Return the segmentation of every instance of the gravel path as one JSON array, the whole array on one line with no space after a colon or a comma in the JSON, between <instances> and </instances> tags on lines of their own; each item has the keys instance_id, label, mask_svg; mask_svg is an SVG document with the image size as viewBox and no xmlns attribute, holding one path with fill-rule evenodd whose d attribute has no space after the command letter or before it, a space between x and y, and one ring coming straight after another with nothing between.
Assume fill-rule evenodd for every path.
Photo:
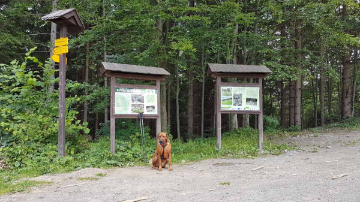
<instances>
[{"instance_id":1,"label":"gravel path","mask_svg":"<svg viewBox=\"0 0 360 202\"><path fill-rule=\"evenodd\" d=\"M30 193L16 193L0 197L0 202L11 201L32 201L36 202L69 201L115 201L113 202L138 199L145 197L145 202L152 201L162 202L169 201L179 201L183 202L192 201L281 201L337 201L356 202L360 201L360 131L349 131L315 135L309 134L296 137L289 137L278 141L297 144L299 150L287 151L279 156L266 156L254 159L214 159L188 164L174 164L174 171L170 172L166 169L162 171L153 170L149 167L138 167L107 169L101 169L89 168L70 173L62 174L41 176L33 179L43 181L54 181L52 185L39 188L33 188ZM81 181L76 178L96 177L101 178L96 181L85 180ZM103 177L98 177L98 173L107 174Z\"/></svg>"}]
</instances>

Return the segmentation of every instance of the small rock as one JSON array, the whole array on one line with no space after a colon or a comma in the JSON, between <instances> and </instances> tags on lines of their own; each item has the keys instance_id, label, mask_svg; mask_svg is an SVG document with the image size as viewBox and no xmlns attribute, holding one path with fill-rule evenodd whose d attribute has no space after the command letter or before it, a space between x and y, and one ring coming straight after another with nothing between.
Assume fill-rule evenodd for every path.
<instances>
[{"instance_id":1,"label":"small rock","mask_svg":"<svg viewBox=\"0 0 360 202\"><path fill-rule=\"evenodd\" d=\"M284 150L284 153L287 153L287 150Z\"/></svg>"},{"instance_id":2,"label":"small rock","mask_svg":"<svg viewBox=\"0 0 360 202\"><path fill-rule=\"evenodd\" d=\"M298 174L293 174L291 175L296 176Z\"/></svg>"},{"instance_id":3,"label":"small rock","mask_svg":"<svg viewBox=\"0 0 360 202\"><path fill-rule=\"evenodd\" d=\"M326 148L331 149L331 146L326 146Z\"/></svg>"},{"instance_id":4,"label":"small rock","mask_svg":"<svg viewBox=\"0 0 360 202\"><path fill-rule=\"evenodd\" d=\"M213 189L209 189L209 191L215 191Z\"/></svg>"},{"instance_id":5,"label":"small rock","mask_svg":"<svg viewBox=\"0 0 360 202\"><path fill-rule=\"evenodd\" d=\"M182 160L181 163L186 163L186 161L184 160Z\"/></svg>"},{"instance_id":6,"label":"small rock","mask_svg":"<svg viewBox=\"0 0 360 202\"><path fill-rule=\"evenodd\" d=\"M290 153L289 156L292 156L294 154Z\"/></svg>"}]
</instances>

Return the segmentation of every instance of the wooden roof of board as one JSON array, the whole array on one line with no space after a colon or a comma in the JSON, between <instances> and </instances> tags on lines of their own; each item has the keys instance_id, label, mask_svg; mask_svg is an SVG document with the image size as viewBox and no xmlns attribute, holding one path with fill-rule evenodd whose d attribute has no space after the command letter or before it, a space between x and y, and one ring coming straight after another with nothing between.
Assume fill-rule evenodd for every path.
<instances>
[{"instance_id":1,"label":"wooden roof of board","mask_svg":"<svg viewBox=\"0 0 360 202\"><path fill-rule=\"evenodd\" d=\"M73 35L77 34L83 31L84 31L85 27L77 12L75 8L71 8L69 9L61 10L57 10L50 13L42 17L42 20L52 21L53 22L60 25L66 25L67 27L67 32Z\"/></svg>"},{"instance_id":2,"label":"wooden roof of board","mask_svg":"<svg viewBox=\"0 0 360 202\"><path fill-rule=\"evenodd\" d=\"M168 76L171 74L162 68L156 67L140 66L136 65L122 64L116 63L102 62L102 64L104 68L103 75L106 71L119 72L123 73L140 74L160 75L164 75Z\"/></svg>"},{"instance_id":3,"label":"wooden roof of board","mask_svg":"<svg viewBox=\"0 0 360 202\"><path fill-rule=\"evenodd\" d=\"M264 66L256 65L246 65L226 64L213 64L209 63L208 66L211 74L212 73L239 73L252 74L250 73L257 74L268 74L272 72L271 70Z\"/></svg>"}]
</instances>

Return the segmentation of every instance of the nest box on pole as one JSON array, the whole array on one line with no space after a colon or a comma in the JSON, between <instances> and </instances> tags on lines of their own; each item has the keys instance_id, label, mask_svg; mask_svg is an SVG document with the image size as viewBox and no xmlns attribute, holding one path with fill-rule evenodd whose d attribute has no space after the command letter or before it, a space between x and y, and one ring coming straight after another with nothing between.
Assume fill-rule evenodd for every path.
<instances>
[{"instance_id":1,"label":"nest box on pole","mask_svg":"<svg viewBox=\"0 0 360 202\"><path fill-rule=\"evenodd\" d=\"M42 17L42 20L50 21L56 23L60 28L60 38L55 41L54 55L59 57L59 85L59 120L58 143L58 152L59 156L65 156L65 97L66 75L66 54L68 51L68 43L67 32L71 35L75 35L81 32L85 29L84 25L79 16L75 8L70 8L72 9L58 10L53 12ZM55 63L56 62L54 58Z\"/></svg>"}]
</instances>

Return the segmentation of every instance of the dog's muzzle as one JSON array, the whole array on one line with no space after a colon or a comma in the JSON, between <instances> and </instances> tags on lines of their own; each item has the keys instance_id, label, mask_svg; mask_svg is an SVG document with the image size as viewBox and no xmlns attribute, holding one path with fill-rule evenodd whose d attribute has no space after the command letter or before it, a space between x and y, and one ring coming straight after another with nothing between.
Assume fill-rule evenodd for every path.
<instances>
[{"instance_id":1,"label":"dog's muzzle","mask_svg":"<svg viewBox=\"0 0 360 202\"><path fill-rule=\"evenodd\" d=\"M160 140L159 143L162 144L165 142L162 140Z\"/></svg>"}]
</instances>

